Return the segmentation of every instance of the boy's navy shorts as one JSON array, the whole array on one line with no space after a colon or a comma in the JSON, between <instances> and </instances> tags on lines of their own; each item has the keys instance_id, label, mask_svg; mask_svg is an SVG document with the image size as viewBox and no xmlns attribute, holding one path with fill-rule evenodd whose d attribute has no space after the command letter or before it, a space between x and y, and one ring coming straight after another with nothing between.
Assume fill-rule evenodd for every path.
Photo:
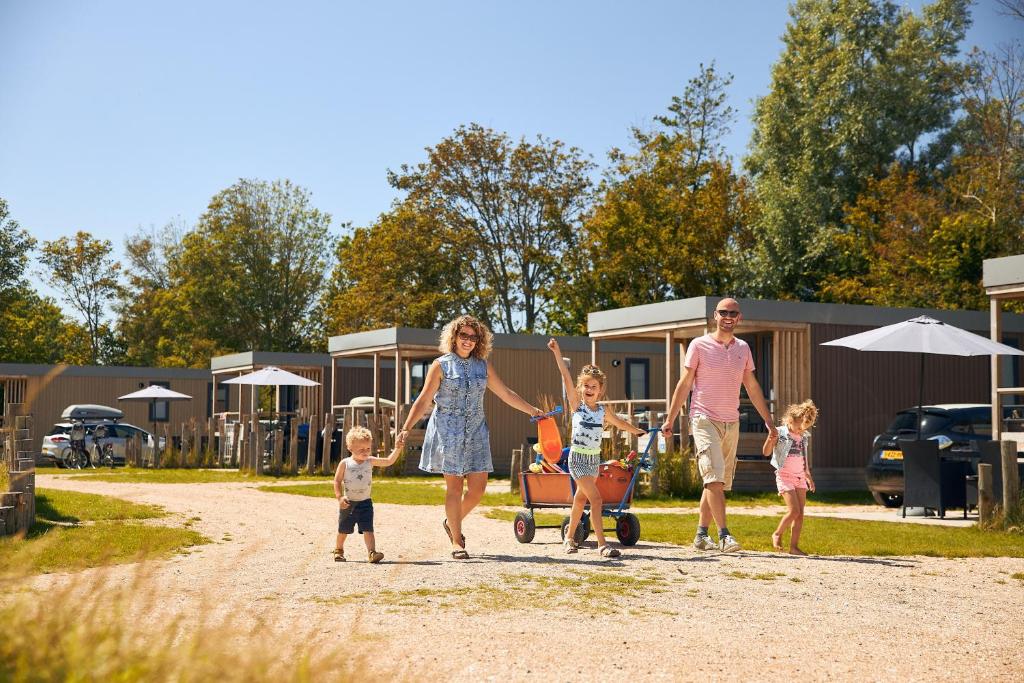
<instances>
[{"instance_id":1,"label":"boy's navy shorts","mask_svg":"<svg viewBox=\"0 0 1024 683\"><path fill-rule=\"evenodd\" d=\"M373 523L373 506L371 498L365 500L351 503L348 508L339 510L339 516L338 533L349 534L353 533L357 523L359 534L374 532Z\"/></svg>"}]
</instances>

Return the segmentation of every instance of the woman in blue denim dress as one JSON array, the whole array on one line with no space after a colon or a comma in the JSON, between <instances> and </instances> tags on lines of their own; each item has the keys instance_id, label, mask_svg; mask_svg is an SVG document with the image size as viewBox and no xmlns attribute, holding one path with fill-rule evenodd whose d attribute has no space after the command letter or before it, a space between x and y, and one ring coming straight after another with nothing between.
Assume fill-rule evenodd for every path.
<instances>
[{"instance_id":1,"label":"woman in blue denim dress","mask_svg":"<svg viewBox=\"0 0 1024 683\"><path fill-rule=\"evenodd\" d=\"M482 498L489 474L493 469L488 430L483 408L484 396L488 388L509 405L529 415L540 415L542 411L527 402L506 386L486 360L491 348L492 336L487 327L472 316L461 316L447 324L441 334L440 349L443 355L431 364L422 391L412 406L403 426L400 438L429 410L431 402L436 403L427 427L419 466L422 471L444 474L446 484L445 508L447 517L442 524L452 544L452 556L456 559L466 559L465 538L462 532L462 521Z\"/></svg>"}]
</instances>

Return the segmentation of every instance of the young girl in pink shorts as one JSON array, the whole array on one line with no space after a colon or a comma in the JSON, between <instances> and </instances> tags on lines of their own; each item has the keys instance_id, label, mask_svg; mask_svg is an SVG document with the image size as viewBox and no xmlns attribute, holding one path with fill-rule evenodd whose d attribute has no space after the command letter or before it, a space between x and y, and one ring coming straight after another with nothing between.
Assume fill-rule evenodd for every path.
<instances>
[{"instance_id":1,"label":"young girl in pink shorts","mask_svg":"<svg viewBox=\"0 0 1024 683\"><path fill-rule=\"evenodd\" d=\"M779 551L783 550L782 537L787 528L791 526L790 548L788 553L796 555L807 555L797 546L802 528L807 491L814 492L815 487L806 457L807 449L808 431L816 421L819 412L812 400L807 400L799 404L790 405L785 413L776 438L769 436L763 447L763 454L771 459L772 466L776 469L776 482L778 491L787 504L787 511L772 536L772 546Z\"/></svg>"}]
</instances>

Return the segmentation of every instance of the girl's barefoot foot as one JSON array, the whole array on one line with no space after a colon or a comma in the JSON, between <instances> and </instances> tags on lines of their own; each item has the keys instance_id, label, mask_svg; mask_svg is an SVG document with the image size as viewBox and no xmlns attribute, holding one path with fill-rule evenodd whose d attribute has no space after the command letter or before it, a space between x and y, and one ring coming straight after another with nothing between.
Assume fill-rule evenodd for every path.
<instances>
[{"instance_id":1,"label":"girl's barefoot foot","mask_svg":"<svg viewBox=\"0 0 1024 683\"><path fill-rule=\"evenodd\" d=\"M791 547L789 553L789 554L793 555L802 556L807 556L807 553L806 553L797 547Z\"/></svg>"},{"instance_id":2,"label":"girl's barefoot foot","mask_svg":"<svg viewBox=\"0 0 1024 683\"><path fill-rule=\"evenodd\" d=\"M772 541L772 545L775 550L780 552L784 550L781 541L781 534L775 533L771 534Z\"/></svg>"}]
</instances>

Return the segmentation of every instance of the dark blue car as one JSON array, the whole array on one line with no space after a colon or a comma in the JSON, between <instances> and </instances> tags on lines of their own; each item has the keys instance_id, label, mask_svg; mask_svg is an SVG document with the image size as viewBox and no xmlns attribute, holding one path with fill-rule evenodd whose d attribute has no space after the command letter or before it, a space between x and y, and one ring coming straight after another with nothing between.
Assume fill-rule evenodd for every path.
<instances>
[{"instance_id":1,"label":"dark blue car","mask_svg":"<svg viewBox=\"0 0 1024 683\"><path fill-rule=\"evenodd\" d=\"M904 486L903 455L897 442L899 438L915 438L917 433L917 406L899 412L886 430L875 437L869 462L866 471L867 484L876 502L887 507L898 507L902 505ZM968 449L972 441L992 439L991 406L984 404L946 404L922 407L921 439L934 438L940 440L940 447L951 448L955 450Z\"/></svg>"}]
</instances>

